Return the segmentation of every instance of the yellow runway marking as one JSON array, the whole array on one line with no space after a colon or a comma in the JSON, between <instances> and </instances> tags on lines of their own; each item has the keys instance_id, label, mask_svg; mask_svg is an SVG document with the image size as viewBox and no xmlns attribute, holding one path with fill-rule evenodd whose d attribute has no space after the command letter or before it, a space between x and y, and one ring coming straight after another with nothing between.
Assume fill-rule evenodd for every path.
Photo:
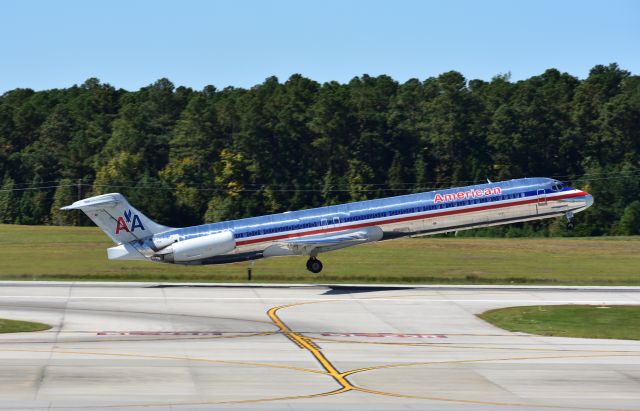
<instances>
[{"instance_id":1,"label":"yellow runway marking","mask_svg":"<svg viewBox=\"0 0 640 411\"><path fill-rule=\"evenodd\" d=\"M338 394L347 391L343 387L336 390L314 394L253 399L218 401L202 401L171 403L144 403L122 404L96 404L89 406L85 405L79 406L54 406L40 407L36 406L18 407L13 406L9 407L0 407L0 410L22 409L20 410L49 408L50 409L76 409L97 408L101 409L120 408L132 408L165 407L184 405L196 406L199 405L212 405L239 404L283 401L314 398ZM79 352L75 351L19 349L0 349L0 352L35 352L61 354L88 355L95 355L152 359L160 359L184 361L205 362L236 365L252 366L285 369L324 375L329 375L327 372L304 368L276 364L223 360L218 360L202 358L167 356L159 356L131 353L88 352L84 351ZM336 375L340 378L339 374L335 370Z\"/></svg>"},{"instance_id":2,"label":"yellow runway marking","mask_svg":"<svg viewBox=\"0 0 640 411\"><path fill-rule=\"evenodd\" d=\"M625 353L634 354L640 356L640 350L608 350L586 349L582 350L576 349L533 348L519 347L507 347L492 343L488 343L464 345L459 345L456 343L447 343L443 342L435 343L429 343L380 341L347 340L339 339L335 339L323 337L305 337L311 340L332 343L361 344L381 345L404 346L416 347L439 348L464 349L497 350L522 351L551 352L565 352L569 353L573 352L614 353Z\"/></svg>"},{"instance_id":3,"label":"yellow runway marking","mask_svg":"<svg viewBox=\"0 0 640 411\"><path fill-rule=\"evenodd\" d=\"M276 307L274 307L268 310L267 314L272 321L280 328L281 332L300 347L310 352L314 357L322 366L325 370L342 388L333 393L336 394L348 391L354 388L351 384L331 363L322 353L319 347L312 342L307 338L298 333L294 332L278 317L277 312L282 309L307 303L301 303L299 304L293 304Z\"/></svg>"},{"instance_id":4,"label":"yellow runway marking","mask_svg":"<svg viewBox=\"0 0 640 411\"><path fill-rule=\"evenodd\" d=\"M282 401L313 398L337 394L342 390L337 390L324 393L312 394L296 396L274 397L257 399L233 400L219 401L203 401L164 403L143 403L121 404L112 404L72 406L50 406L4 407L0 407L0 410L16 410L41 409L46 408L47 410L56 409L83 409L94 408L99 409L138 408L161 407L186 406L214 405L260 403L266 402Z\"/></svg>"},{"instance_id":5,"label":"yellow runway marking","mask_svg":"<svg viewBox=\"0 0 640 411\"><path fill-rule=\"evenodd\" d=\"M121 353L94 351L74 351L51 349L53 350L40 349L7 349L1 348L0 352L18 352L41 353L63 354L84 355L112 356L117 357L124 357L150 359L157 359L183 361L203 362L238 365L287 369L297 371L320 374L326 374L326 372L310 369L277 364L228 360L219 360L203 358L184 357L172 356L150 355L135 353Z\"/></svg>"},{"instance_id":6,"label":"yellow runway marking","mask_svg":"<svg viewBox=\"0 0 640 411\"><path fill-rule=\"evenodd\" d=\"M556 359L588 358L609 357L637 357L637 355L631 354L596 354L594 355L553 356L527 357L511 357L503 358L481 359L459 360L433 361L390 364L388 364L357 369L344 372L342 375L346 376L362 372L384 369L425 365L453 364L466 363L476 363L500 361L528 361L533 360Z\"/></svg>"},{"instance_id":7,"label":"yellow runway marking","mask_svg":"<svg viewBox=\"0 0 640 411\"><path fill-rule=\"evenodd\" d=\"M496 361L518 361L542 359L583 358L621 356L628 356L635 357L639 354L606 354L563 356L526 357L506 358L475 360L458 360L439 362L392 364L370 367L341 372L329 361L318 346L312 343L312 339L292 330L277 314L279 310L303 305L330 302L334 300L312 301L297 303L274 307L268 310L267 315L280 329L283 334L297 345L310 352L332 378L339 384L342 388L324 395L335 395L350 391L356 391L370 394L409 399L417 399L464 404L491 405L505 407L529 407L534 408L603 411L640 411L640 410L588 407L581 407L535 404L497 402L478 400L471 400L440 397L432 397L379 391L353 385L347 378L349 375L378 369L431 364L483 362ZM375 299L378 297L371 297L366 299Z\"/></svg>"}]
</instances>

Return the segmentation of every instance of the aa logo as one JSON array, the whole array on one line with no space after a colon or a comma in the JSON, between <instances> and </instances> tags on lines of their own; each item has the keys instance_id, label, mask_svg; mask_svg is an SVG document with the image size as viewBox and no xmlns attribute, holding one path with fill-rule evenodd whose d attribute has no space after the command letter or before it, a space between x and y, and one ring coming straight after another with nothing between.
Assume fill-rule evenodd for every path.
<instances>
[{"instance_id":1,"label":"aa logo","mask_svg":"<svg viewBox=\"0 0 640 411\"><path fill-rule=\"evenodd\" d=\"M117 222L116 230L115 234L119 234L121 230L122 231L130 232L134 232L136 228L140 228L141 230L145 229L138 215L132 214L131 210L127 210L123 216L118 217Z\"/></svg>"}]
</instances>

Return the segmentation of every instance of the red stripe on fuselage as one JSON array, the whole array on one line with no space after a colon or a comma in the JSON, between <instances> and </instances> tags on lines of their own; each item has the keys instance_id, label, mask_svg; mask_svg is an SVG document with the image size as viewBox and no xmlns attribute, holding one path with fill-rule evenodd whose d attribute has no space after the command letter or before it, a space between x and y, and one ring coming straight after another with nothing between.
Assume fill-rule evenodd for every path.
<instances>
[{"instance_id":1,"label":"red stripe on fuselage","mask_svg":"<svg viewBox=\"0 0 640 411\"><path fill-rule=\"evenodd\" d=\"M391 224L401 222L431 218L493 209L530 204L538 204L542 199L537 196L531 199L499 204L490 204L463 209L455 209L446 211L429 213L379 221L355 224L344 226L327 228L301 232L294 232L286 234L241 241L237 241L235 245L239 246L267 242L288 238L297 238L305 236L342 231L359 228ZM545 197L545 201L552 201L561 199L579 197L589 194L580 190L579 192L553 197Z\"/></svg>"}]
</instances>

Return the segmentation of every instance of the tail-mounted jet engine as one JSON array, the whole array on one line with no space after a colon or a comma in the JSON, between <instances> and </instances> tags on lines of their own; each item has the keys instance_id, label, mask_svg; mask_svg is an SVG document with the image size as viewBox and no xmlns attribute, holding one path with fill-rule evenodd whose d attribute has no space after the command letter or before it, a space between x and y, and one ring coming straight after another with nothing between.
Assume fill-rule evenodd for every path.
<instances>
[{"instance_id":1,"label":"tail-mounted jet engine","mask_svg":"<svg viewBox=\"0 0 640 411\"><path fill-rule=\"evenodd\" d=\"M148 260L171 263L196 264L196 261L207 258L227 253L235 249L236 245L234 235L230 230L200 237L179 241L179 236L173 235L158 238L150 237L146 239L122 244L108 249L108 258L112 260Z\"/></svg>"},{"instance_id":2,"label":"tail-mounted jet engine","mask_svg":"<svg viewBox=\"0 0 640 411\"><path fill-rule=\"evenodd\" d=\"M236 244L234 236L230 230L218 233L176 242L157 252L152 257L153 260L171 263L185 263L219 255L229 252L235 249Z\"/></svg>"}]
</instances>

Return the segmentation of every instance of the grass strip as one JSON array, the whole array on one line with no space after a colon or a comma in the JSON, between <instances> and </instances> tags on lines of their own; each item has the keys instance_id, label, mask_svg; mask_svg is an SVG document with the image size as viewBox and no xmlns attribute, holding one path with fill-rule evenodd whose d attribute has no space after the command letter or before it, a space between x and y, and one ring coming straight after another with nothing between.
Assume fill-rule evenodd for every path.
<instances>
[{"instance_id":1,"label":"grass strip","mask_svg":"<svg viewBox=\"0 0 640 411\"><path fill-rule=\"evenodd\" d=\"M21 321L5 319L0 318L0 333L6 333L29 332L48 330L52 327L48 325L41 323L35 322Z\"/></svg>"},{"instance_id":2,"label":"grass strip","mask_svg":"<svg viewBox=\"0 0 640 411\"><path fill-rule=\"evenodd\" d=\"M319 255L325 267L321 274L313 275L305 269L306 256L273 258L256 261L253 271L253 282L363 283L450 284L537 284L560 285L640 285L640 237L558 238L470 238L446 237L405 238L356 246ZM94 227L68 227L0 225L0 246L3 251L3 260L0 266L0 280L128 281L203 282L246 282L248 263L208 266L185 266L137 261L108 261L105 248L115 246L102 231Z\"/></svg>"},{"instance_id":3,"label":"grass strip","mask_svg":"<svg viewBox=\"0 0 640 411\"><path fill-rule=\"evenodd\" d=\"M510 331L549 336L610 339L640 340L640 306L613 305L609 306L575 305L546 305L544 306L534 306L512 307L492 310L481 313L479 317L496 326Z\"/></svg>"}]
</instances>

